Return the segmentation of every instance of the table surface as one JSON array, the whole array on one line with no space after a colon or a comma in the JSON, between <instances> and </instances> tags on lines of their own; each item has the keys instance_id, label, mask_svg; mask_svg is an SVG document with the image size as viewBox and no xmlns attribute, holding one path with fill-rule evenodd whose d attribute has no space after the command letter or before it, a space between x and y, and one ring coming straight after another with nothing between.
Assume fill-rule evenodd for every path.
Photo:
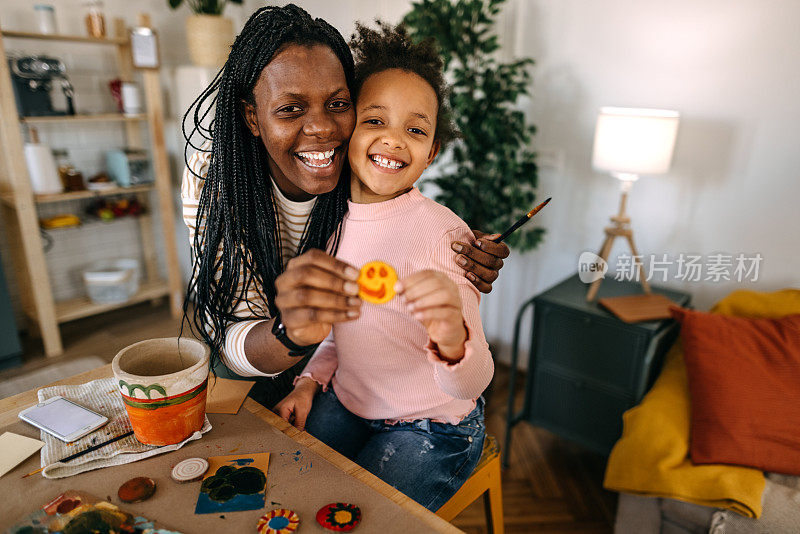
<instances>
[{"instance_id":1,"label":"table surface","mask_svg":"<svg viewBox=\"0 0 800 534\"><path fill-rule=\"evenodd\" d=\"M111 502L123 509L156 521L160 524L187 534L212 531L255 531L258 518L265 510L195 515L194 510L200 483L177 484L169 478L171 467L183 459L195 456L205 457L237 453L271 452L267 479L266 510L283 507L293 509L300 515L302 532L326 532L315 521L316 510L329 502L346 501L361 506L363 519L357 530L368 532L462 532L304 431L300 431L248 397L238 415L209 414L213 429L201 439L187 444L180 449L133 463L86 472L67 478L52 480L36 475L23 479L23 475L39 467L39 453L33 456L0 478L0 494L7 496L0 503L0 532L6 529L68 489L85 491L103 499L113 495ZM38 401L36 389L0 400L0 433L7 431L38 438L39 430L18 420L17 413ZM158 488L154 497L142 503L128 504L119 502L115 492L121 483L136 476L149 476L155 480ZM110 364L51 384L75 385L112 375Z\"/></svg>"}]
</instances>

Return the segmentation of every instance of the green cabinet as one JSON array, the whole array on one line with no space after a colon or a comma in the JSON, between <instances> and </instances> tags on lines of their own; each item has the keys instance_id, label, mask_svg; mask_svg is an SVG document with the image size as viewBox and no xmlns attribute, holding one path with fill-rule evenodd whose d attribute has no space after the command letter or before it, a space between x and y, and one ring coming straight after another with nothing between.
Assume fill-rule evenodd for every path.
<instances>
[{"instance_id":1,"label":"green cabinet","mask_svg":"<svg viewBox=\"0 0 800 534\"><path fill-rule=\"evenodd\" d=\"M574 275L527 301L519 310L515 326L506 436L506 460L510 445L510 431L514 424L525 420L606 456L621 434L623 412L637 404L652 384L660 370L664 355L676 338L679 326L672 320L651 321L632 324L623 323L596 303L586 301L587 286ZM513 414L514 385L520 347L520 327L529 307L533 309L528 368L523 407L520 413ZM606 279L602 284L597 298L640 294L642 290L640 284ZM663 294L680 306L689 306L691 297L686 293L654 287L653 292Z\"/></svg>"}]
</instances>

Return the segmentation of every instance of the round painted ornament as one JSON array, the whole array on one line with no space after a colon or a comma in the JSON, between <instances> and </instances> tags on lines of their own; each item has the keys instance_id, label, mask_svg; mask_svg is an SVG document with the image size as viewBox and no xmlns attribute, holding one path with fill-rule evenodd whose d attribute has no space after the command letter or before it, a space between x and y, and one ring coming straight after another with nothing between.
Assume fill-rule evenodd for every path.
<instances>
[{"instance_id":1,"label":"round painted ornament","mask_svg":"<svg viewBox=\"0 0 800 534\"><path fill-rule=\"evenodd\" d=\"M380 304L390 301L395 295L394 287L398 279L396 272L391 266L381 261L373 261L367 263L362 266L358 280L359 290L359 296L365 301L376 304Z\"/></svg>"},{"instance_id":2,"label":"round painted ornament","mask_svg":"<svg viewBox=\"0 0 800 534\"><path fill-rule=\"evenodd\" d=\"M171 476L175 481L183 483L198 480L205 474L209 467L208 462L202 458L188 458L176 464L171 473Z\"/></svg>"},{"instance_id":3,"label":"round painted ornament","mask_svg":"<svg viewBox=\"0 0 800 534\"><path fill-rule=\"evenodd\" d=\"M299 517L294 511L286 509L274 509L259 518L257 528L258 534L287 534L295 532L299 526Z\"/></svg>"},{"instance_id":4,"label":"round painted ornament","mask_svg":"<svg viewBox=\"0 0 800 534\"><path fill-rule=\"evenodd\" d=\"M323 507L317 512L316 519L319 524L328 530L346 532L353 530L361 520L361 511L359 507L352 504L338 502L336 503L331 503Z\"/></svg>"},{"instance_id":5,"label":"round painted ornament","mask_svg":"<svg viewBox=\"0 0 800 534\"><path fill-rule=\"evenodd\" d=\"M121 501L128 503L140 502L149 499L156 492L156 484L151 478L145 477L136 477L124 483L118 490L118 496Z\"/></svg>"}]
</instances>

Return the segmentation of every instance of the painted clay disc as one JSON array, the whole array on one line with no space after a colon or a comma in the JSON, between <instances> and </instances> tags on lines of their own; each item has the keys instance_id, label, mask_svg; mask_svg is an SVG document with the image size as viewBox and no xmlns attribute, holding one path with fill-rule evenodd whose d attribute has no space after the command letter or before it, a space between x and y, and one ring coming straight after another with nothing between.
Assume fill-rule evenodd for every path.
<instances>
[{"instance_id":1,"label":"painted clay disc","mask_svg":"<svg viewBox=\"0 0 800 534\"><path fill-rule=\"evenodd\" d=\"M178 482L188 482L198 480L205 474L209 467L208 463L205 459L199 458L189 458L178 463L172 470L171 477Z\"/></svg>"},{"instance_id":2,"label":"painted clay disc","mask_svg":"<svg viewBox=\"0 0 800 534\"><path fill-rule=\"evenodd\" d=\"M294 532L297 530L300 522L299 517L294 511L286 509L274 509L259 518L257 528L258 534L286 534Z\"/></svg>"},{"instance_id":3,"label":"painted clay disc","mask_svg":"<svg viewBox=\"0 0 800 534\"><path fill-rule=\"evenodd\" d=\"M396 272L391 266L381 261L372 261L363 265L360 271L360 275L358 280L359 290L359 296L364 300L376 304L381 304L387 302L392 299L395 295L394 287L398 279Z\"/></svg>"},{"instance_id":4,"label":"painted clay disc","mask_svg":"<svg viewBox=\"0 0 800 534\"><path fill-rule=\"evenodd\" d=\"M346 503L338 502L326 505L317 512L316 519L320 525L329 530L347 532L355 528L361 519L361 512L359 507Z\"/></svg>"},{"instance_id":5,"label":"painted clay disc","mask_svg":"<svg viewBox=\"0 0 800 534\"><path fill-rule=\"evenodd\" d=\"M156 485L154 481L147 477L138 477L127 481L118 489L118 496L121 501L128 503L140 502L149 499L155 493Z\"/></svg>"}]
</instances>

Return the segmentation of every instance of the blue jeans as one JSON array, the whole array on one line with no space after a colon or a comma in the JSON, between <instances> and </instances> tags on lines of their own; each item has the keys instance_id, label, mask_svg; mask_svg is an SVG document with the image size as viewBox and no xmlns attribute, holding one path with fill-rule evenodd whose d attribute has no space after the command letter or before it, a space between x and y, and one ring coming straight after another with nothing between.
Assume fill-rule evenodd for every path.
<instances>
[{"instance_id":1,"label":"blue jeans","mask_svg":"<svg viewBox=\"0 0 800 534\"><path fill-rule=\"evenodd\" d=\"M382 420L368 420L351 413L340 402L331 388L317 394L306 422L306 431L433 512L450 499L469 477L480 459L485 435L483 398L478 399L476 408L457 425L433 422L428 419L405 423L389 424Z\"/></svg>"}]
</instances>

